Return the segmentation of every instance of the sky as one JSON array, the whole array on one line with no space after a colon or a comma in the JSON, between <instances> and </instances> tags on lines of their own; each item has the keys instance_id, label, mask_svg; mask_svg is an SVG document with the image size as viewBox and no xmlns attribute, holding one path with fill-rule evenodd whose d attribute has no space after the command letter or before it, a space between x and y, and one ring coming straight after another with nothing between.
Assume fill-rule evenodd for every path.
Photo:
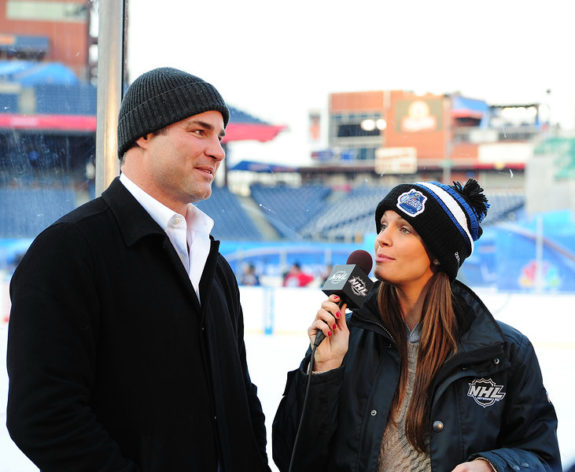
<instances>
[{"instance_id":1,"label":"sky","mask_svg":"<svg viewBox=\"0 0 575 472\"><path fill-rule=\"evenodd\" d=\"M325 115L329 93L372 90L408 90L439 93L461 92L465 96L486 100L490 104L536 102L549 104L553 121L568 129L575 128L575 65L572 61L574 40L572 29L575 7L571 0L485 0L481 2L408 0L295 0L282 2L273 0L222 0L210 2L171 0L132 0L129 4L128 65L131 80L151 68L162 66L177 67L199 76L215 85L228 103L269 122L289 126L273 143L265 145L250 143L234 151L235 160L252 157L273 162L305 162L310 154L307 132L309 110L320 110Z\"/></svg>"}]
</instances>

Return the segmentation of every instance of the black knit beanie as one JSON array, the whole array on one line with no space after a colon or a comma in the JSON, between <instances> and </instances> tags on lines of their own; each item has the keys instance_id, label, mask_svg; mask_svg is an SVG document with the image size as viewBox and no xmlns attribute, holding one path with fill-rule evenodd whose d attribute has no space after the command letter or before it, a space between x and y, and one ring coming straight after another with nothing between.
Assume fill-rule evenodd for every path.
<instances>
[{"instance_id":1,"label":"black knit beanie","mask_svg":"<svg viewBox=\"0 0 575 472\"><path fill-rule=\"evenodd\" d=\"M190 116L213 110L221 112L226 127L229 120L229 111L223 99L215 87L198 77L177 69L164 67L152 70L141 75L131 84L123 98L119 112L118 133L118 157L122 157L125 151L131 147L137 139L147 134L161 129L168 125L182 120Z\"/></svg>"},{"instance_id":2,"label":"black knit beanie","mask_svg":"<svg viewBox=\"0 0 575 472\"><path fill-rule=\"evenodd\" d=\"M421 182L410 184L401 184L392 189L377 206L375 217L377 232L381 230L381 218L386 210L393 210L410 223L420 236L431 255L439 261L439 269L447 273L452 281L455 277L464 260L472 254L474 243L482 234L481 223L485 217L490 206L477 180L469 179L463 187L458 181L449 186L436 182Z\"/></svg>"}]
</instances>

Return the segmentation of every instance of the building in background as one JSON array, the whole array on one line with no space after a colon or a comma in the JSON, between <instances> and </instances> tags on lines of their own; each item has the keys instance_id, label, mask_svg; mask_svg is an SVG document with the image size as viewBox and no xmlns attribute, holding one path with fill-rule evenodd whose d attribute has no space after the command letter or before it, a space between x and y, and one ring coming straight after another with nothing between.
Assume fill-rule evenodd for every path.
<instances>
[{"instance_id":1,"label":"building in background","mask_svg":"<svg viewBox=\"0 0 575 472\"><path fill-rule=\"evenodd\" d=\"M446 181L474 176L479 177L489 186L497 186L498 179L509 186L509 171L517 178L511 183L519 188L524 184L522 178L527 161L533 154L533 149L547 132L549 123L544 119L546 106L537 103L504 105L492 105L483 100L466 97L459 94L417 94L409 91L394 90L388 91L344 92L330 94L328 116L328 148L312 152L312 156L317 164L304 169L310 180L319 175L324 178L328 172L361 173L368 179L410 175ZM504 179L499 178L504 173Z\"/></svg>"},{"instance_id":2,"label":"building in background","mask_svg":"<svg viewBox=\"0 0 575 472\"><path fill-rule=\"evenodd\" d=\"M96 83L97 59L97 38L91 34L97 18L93 0L0 0L0 148L4 150L0 155L0 184L14 186L62 185L75 188L77 205L94 195L94 162L95 156L97 97ZM274 139L286 126L269 124L235 107L230 107L230 121L223 144L244 140L269 141ZM227 160L222 175L223 185L227 186Z\"/></svg>"},{"instance_id":3,"label":"building in background","mask_svg":"<svg viewBox=\"0 0 575 472\"><path fill-rule=\"evenodd\" d=\"M72 70L78 79L89 82L92 77L89 49L95 40L90 34L92 0L1 0L0 5L0 59L14 59L45 62L54 62L64 64Z\"/></svg>"}]
</instances>

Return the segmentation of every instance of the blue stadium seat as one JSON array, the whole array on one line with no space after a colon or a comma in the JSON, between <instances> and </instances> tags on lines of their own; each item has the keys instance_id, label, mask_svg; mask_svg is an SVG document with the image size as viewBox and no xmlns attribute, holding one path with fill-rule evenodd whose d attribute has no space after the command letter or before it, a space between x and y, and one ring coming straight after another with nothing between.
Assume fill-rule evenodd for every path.
<instances>
[{"instance_id":1,"label":"blue stadium seat","mask_svg":"<svg viewBox=\"0 0 575 472\"><path fill-rule=\"evenodd\" d=\"M6 113L15 114L19 113L18 94L0 93L0 113Z\"/></svg>"},{"instance_id":2,"label":"blue stadium seat","mask_svg":"<svg viewBox=\"0 0 575 472\"><path fill-rule=\"evenodd\" d=\"M298 239L302 228L316 218L325 208L327 199L331 192L329 187L318 185L307 185L299 187L277 186L270 187L259 184L250 185L251 196L259 206L269 223L285 238Z\"/></svg>"},{"instance_id":3,"label":"blue stadium seat","mask_svg":"<svg viewBox=\"0 0 575 472\"><path fill-rule=\"evenodd\" d=\"M17 238L21 237L30 238L34 237L52 223L68 212L75 208L75 195L72 189L64 189L44 188L30 189L22 188L14 189L2 188L0 192L0 238Z\"/></svg>"},{"instance_id":4,"label":"blue stadium seat","mask_svg":"<svg viewBox=\"0 0 575 472\"><path fill-rule=\"evenodd\" d=\"M97 94L95 86L88 84L70 85L42 84L34 87L36 96L36 113L41 114L89 115L96 115Z\"/></svg>"},{"instance_id":5,"label":"blue stadium seat","mask_svg":"<svg viewBox=\"0 0 575 472\"><path fill-rule=\"evenodd\" d=\"M332 240L346 240L355 235L367 233L375 231L374 214L377 205L389 189L381 187L373 187L361 186L353 190L334 201L319 215L302 229L301 233L307 239Z\"/></svg>"},{"instance_id":6,"label":"blue stadium seat","mask_svg":"<svg viewBox=\"0 0 575 472\"><path fill-rule=\"evenodd\" d=\"M351 191L324 208L322 212L317 214L316 218L301 229L300 233L306 239L338 241L348 240L355 235L375 232L375 226L374 217L376 206L390 189L382 187L373 187L362 186ZM500 222L514 221L525 215L525 198L523 193L497 193L488 195L491 206L483 225L493 225Z\"/></svg>"},{"instance_id":7,"label":"blue stadium seat","mask_svg":"<svg viewBox=\"0 0 575 472\"><path fill-rule=\"evenodd\" d=\"M501 222L515 221L525 215L525 206L526 202L523 193L510 193L495 193L488 195L490 206L488 213L484 221L484 225L492 225Z\"/></svg>"},{"instance_id":8,"label":"blue stadium seat","mask_svg":"<svg viewBox=\"0 0 575 472\"><path fill-rule=\"evenodd\" d=\"M216 239L230 241L240 241L244 240L259 241L263 239L262 235L257 228L242 205L237 196L232 193L226 188L214 186L211 198L196 203L197 207L209 215L214 221L214 226L212 234Z\"/></svg>"}]
</instances>

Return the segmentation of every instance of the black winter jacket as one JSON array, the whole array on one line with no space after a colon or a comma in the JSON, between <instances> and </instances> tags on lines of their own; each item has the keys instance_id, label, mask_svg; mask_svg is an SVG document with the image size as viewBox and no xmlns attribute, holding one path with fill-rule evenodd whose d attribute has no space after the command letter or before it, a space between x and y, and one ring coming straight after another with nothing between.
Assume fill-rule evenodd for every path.
<instances>
[{"instance_id":1,"label":"black winter jacket","mask_svg":"<svg viewBox=\"0 0 575 472\"><path fill-rule=\"evenodd\" d=\"M481 456L489 460L499 472L560 470L560 457L556 434L557 418L543 385L541 373L533 347L525 336L506 324L495 321L480 299L467 287L456 281L453 290L459 305L458 320L462 334L456 355L446 361L439 371L432 386L430 445L431 467L432 472L449 472L457 465ZM353 313L349 322L350 334L349 349L340 368L311 377L308 405L296 451L293 471L376 472L381 443L391 404L399 379L399 354L378 314L377 297L378 282L361 310ZM281 472L287 471L304 398L310 354L309 349L300 368L289 373L284 395L273 422L273 457Z\"/></svg>"},{"instance_id":2,"label":"black winter jacket","mask_svg":"<svg viewBox=\"0 0 575 472\"><path fill-rule=\"evenodd\" d=\"M219 244L214 239L200 283L201 307L187 274L166 234L117 179L102 196L71 212L38 236L18 267L11 281L12 310L10 318L7 362L10 380L7 419L8 430L15 442L42 471L154 472L215 471L219 460L222 472L268 471L263 411L247 370L239 292L233 272L218 250Z\"/></svg>"}]
</instances>

